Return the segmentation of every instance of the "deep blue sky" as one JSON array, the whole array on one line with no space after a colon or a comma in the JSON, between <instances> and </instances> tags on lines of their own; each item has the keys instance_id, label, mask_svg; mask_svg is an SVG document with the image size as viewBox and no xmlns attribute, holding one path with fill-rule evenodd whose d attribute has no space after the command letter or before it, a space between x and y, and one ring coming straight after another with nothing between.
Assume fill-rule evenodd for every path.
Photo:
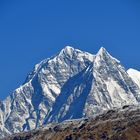
<instances>
[{"instance_id":1,"label":"deep blue sky","mask_svg":"<svg viewBox=\"0 0 140 140\"><path fill-rule=\"evenodd\" d=\"M25 79L27 74L33 69L34 64L45 58L49 57L62 49L65 45L70 45L83 50L88 51L92 53L96 53L98 49L102 46L106 48L112 55L119 59L126 68L132 67L140 70L140 4L140 0L0 0L0 100L4 99L8 95L16 88L23 83Z\"/></svg>"}]
</instances>

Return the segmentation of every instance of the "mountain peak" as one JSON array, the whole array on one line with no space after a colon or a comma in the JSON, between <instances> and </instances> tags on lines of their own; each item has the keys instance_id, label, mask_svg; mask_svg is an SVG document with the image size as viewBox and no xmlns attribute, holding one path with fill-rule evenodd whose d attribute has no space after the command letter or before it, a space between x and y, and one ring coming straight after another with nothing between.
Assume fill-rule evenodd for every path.
<instances>
[{"instance_id":1,"label":"mountain peak","mask_svg":"<svg viewBox=\"0 0 140 140\"><path fill-rule=\"evenodd\" d=\"M73 50L75 49L71 46L66 46L65 45L64 50Z\"/></svg>"},{"instance_id":2,"label":"mountain peak","mask_svg":"<svg viewBox=\"0 0 140 140\"><path fill-rule=\"evenodd\" d=\"M70 46L68 46L64 47L60 52L60 56L62 54L65 54L72 55L72 54L75 49L74 48Z\"/></svg>"},{"instance_id":3,"label":"mountain peak","mask_svg":"<svg viewBox=\"0 0 140 140\"><path fill-rule=\"evenodd\" d=\"M76 48L69 46L67 46L65 47L61 50L59 54L62 55L67 55L71 57L75 52L76 54L79 53L84 53L84 52L78 49L74 49Z\"/></svg>"},{"instance_id":4,"label":"mountain peak","mask_svg":"<svg viewBox=\"0 0 140 140\"><path fill-rule=\"evenodd\" d=\"M63 51L69 54L69 53L75 51L73 50L77 50L73 47L71 46L67 46L63 48L62 51Z\"/></svg>"},{"instance_id":5,"label":"mountain peak","mask_svg":"<svg viewBox=\"0 0 140 140\"><path fill-rule=\"evenodd\" d=\"M113 57L111 57L113 56L109 54L107 50L103 47L101 47L97 53L96 56L96 61L104 60L107 61L107 57L109 59L111 59L117 62L118 63L120 63L120 61Z\"/></svg>"},{"instance_id":6,"label":"mountain peak","mask_svg":"<svg viewBox=\"0 0 140 140\"><path fill-rule=\"evenodd\" d=\"M97 55L99 55L108 54L108 53L104 47L101 47L98 52Z\"/></svg>"}]
</instances>

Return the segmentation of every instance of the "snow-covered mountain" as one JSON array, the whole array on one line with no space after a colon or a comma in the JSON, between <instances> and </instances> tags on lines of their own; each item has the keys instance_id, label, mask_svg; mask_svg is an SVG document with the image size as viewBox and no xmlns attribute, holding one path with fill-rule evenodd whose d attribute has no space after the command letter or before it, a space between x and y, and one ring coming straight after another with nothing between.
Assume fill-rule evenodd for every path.
<instances>
[{"instance_id":1,"label":"snow-covered mountain","mask_svg":"<svg viewBox=\"0 0 140 140\"><path fill-rule=\"evenodd\" d=\"M129 75L138 86L140 87L140 72L134 69L131 68L127 70L127 72Z\"/></svg>"},{"instance_id":2,"label":"snow-covered mountain","mask_svg":"<svg viewBox=\"0 0 140 140\"><path fill-rule=\"evenodd\" d=\"M17 89L8 97L3 101L0 102L0 136L2 137L6 135L34 129L51 122L61 122L67 119L72 119L84 117L89 117L95 114L114 107L120 107L129 104L139 104L140 100L140 86L138 82L133 79L129 72L128 73L118 60L114 58L103 48L100 49L96 55L81 51L68 46L63 49L56 55L48 59L44 60L35 66L33 70L27 77L23 85Z\"/></svg>"}]
</instances>

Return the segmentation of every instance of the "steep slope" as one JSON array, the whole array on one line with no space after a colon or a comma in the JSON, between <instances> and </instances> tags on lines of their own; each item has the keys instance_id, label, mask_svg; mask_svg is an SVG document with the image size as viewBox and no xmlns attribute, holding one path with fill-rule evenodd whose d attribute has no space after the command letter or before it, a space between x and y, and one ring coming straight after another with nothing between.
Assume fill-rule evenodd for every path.
<instances>
[{"instance_id":1,"label":"steep slope","mask_svg":"<svg viewBox=\"0 0 140 140\"><path fill-rule=\"evenodd\" d=\"M92 70L92 63L91 66L90 66L86 68L82 71L68 80L63 87L61 92L59 96L56 100L56 101L53 106L52 110L48 116L46 116L46 118L45 123L52 122L61 122L64 120L72 118L80 118L83 116L83 112L85 105L87 97L91 89L93 79Z\"/></svg>"},{"instance_id":2,"label":"steep slope","mask_svg":"<svg viewBox=\"0 0 140 140\"><path fill-rule=\"evenodd\" d=\"M88 117L92 116L96 113L99 113L105 110L115 107L120 107L127 104L136 104L139 102L140 98L140 90L137 86L131 79L128 75L124 68L125 67L122 67L119 61L114 58L103 48L101 48L95 57L93 64L88 68L86 69L86 73L81 73L70 79L70 83L74 83L71 85L69 85L69 80L65 87L67 88L57 99L55 104L53 105L53 109L50 113L46 118L46 123L51 122L60 122L67 119L71 118L75 118ZM83 76L79 79L79 76ZM63 104L57 104L61 102ZM75 82L76 80L76 84L74 84ZM78 80L78 85L77 83Z\"/></svg>"},{"instance_id":3,"label":"steep slope","mask_svg":"<svg viewBox=\"0 0 140 140\"><path fill-rule=\"evenodd\" d=\"M139 88L132 80L128 75L125 69L118 60L114 58L103 48L101 48L97 54L94 61L93 66L93 74L94 78L91 91L88 96L85 108L85 112L86 116L93 115L94 112L99 112L102 110L111 109L109 108L116 107L120 107L126 104L137 104L140 100L140 90Z\"/></svg>"},{"instance_id":4,"label":"steep slope","mask_svg":"<svg viewBox=\"0 0 140 140\"><path fill-rule=\"evenodd\" d=\"M127 72L134 82L140 87L140 72L134 69L130 68L130 70L129 68Z\"/></svg>"},{"instance_id":5,"label":"steep slope","mask_svg":"<svg viewBox=\"0 0 140 140\"><path fill-rule=\"evenodd\" d=\"M0 103L0 133L1 137L6 136L4 135L30 130L35 129L41 126L50 122L61 122L67 119L75 119L83 117L88 117L92 116L96 113L99 113L105 110L129 104L138 104L140 101L140 89L136 83L129 76L124 67L120 63L117 59L113 58L104 48L101 48L97 54L93 55L86 52L81 51L68 46L59 53L51 58L44 60L35 66L34 70L28 75L24 84L17 89L8 97Z\"/></svg>"}]
</instances>

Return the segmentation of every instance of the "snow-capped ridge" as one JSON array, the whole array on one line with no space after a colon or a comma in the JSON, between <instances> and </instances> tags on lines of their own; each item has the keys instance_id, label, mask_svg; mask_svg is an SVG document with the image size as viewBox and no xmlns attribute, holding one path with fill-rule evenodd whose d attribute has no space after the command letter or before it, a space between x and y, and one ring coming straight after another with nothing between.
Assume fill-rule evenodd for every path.
<instances>
[{"instance_id":1,"label":"snow-capped ridge","mask_svg":"<svg viewBox=\"0 0 140 140\"><path fill-rule=\"evenodd\" d=\"M140 89L140 71L136 70L132 68L129 68L127 71L127 72L132 79L139 87Z\"/></svg>"},{"instance_id":2,"label":"snow-capped ridge","mask_svg":"<svg viewBox=\"0 0 140 140\"><path fill-rule=\"evenodd\" d=\"M82 51L78 49L71 46L67 46L65 47L60 51L59 55L64 54L69 55L73 55L73 53L88 53L88 52ZM91 54L91 55L92 55L93 54ZM90 53L89 53L89 54L90 54Z\"/></svg>"},{"instance_id":3,"label":"snow-capped ridge","mask_svg":"<svg viewBox=\"0 0 140 140\"><path fill-rule=\"evenodd\" d=\"M67 46L63 48L60 52L49 58L42 60L40 63L36 64L34 68L32 69L34 70L30 72L27 77L24 83L23 84L23 85L28 82L32 80L35 76L37 73L38 75L38 73L43 66L43 65L47 65L49 63L53 63L51 62L55 63L60 62L59 60L62 58L66 58L65 57L70 59L74 59L76 58L72 58L75 54L77 58L78 56L80 60L82 58L83 58L87 59L92 62L93 61L95 56L93 54L83 51L80 50L70 46Z\"/></svg>"},{"instance_id":4,"label":"snow-capped ridge","mask_svg":"<svg viewBox=\"0 0 140 140\"><path fill-rule=\"evenodd\" d=\"M108 53L106 49L103 47L101 47L97 53L97 55L101 55L106 54Z\"/></svg>"},{"instance_id":5,"label":"snow-capped ridge","mask_svg":"<svg viewBox=\"0 0 140 140\"><path fill-rule=\"evenodd\" d=\"M107 57L111 59L112 59L118 63L120 63L120 61L112 56L104 47L101 47L97 53L96 56L97 61L101 59L102 59L102 60L107 58Z\"/></svg>"},{"instance_id":6,"label":"snow-capped ridge","mask_svg":"<svg viewBox=\"0 0 140 140\"><path fill-rule=\"evenodd\" d=\"M47 63L50 58L42 60L40 63L35 64L34 68L33 69L28 75L26 78L25 83L24 81L23 85L32 80L39 71L43 65Z\"/></svg>"},{"instance_id":7,"label":"snow-capped ridge","mask_svg":"<svg viewBox=\"0 0 140 140\"><path fill-rule=\"evenodd\" d=\"M75 48L71 46L65 46L63 50L67 51L74 50L75 50Z\"/></svg>"},{"instance_id":8,"label":"snow-capped ridge","mask_svg":"<svg viewBox=\"0 0 140 140\"><path fill-rule=\"evenodd\" d=\"M129 72L133 72L139 74L140 72L140 71L137 70L132 68L130 68L126 71L129 73Z\"/></svg>"}]
</instances>

